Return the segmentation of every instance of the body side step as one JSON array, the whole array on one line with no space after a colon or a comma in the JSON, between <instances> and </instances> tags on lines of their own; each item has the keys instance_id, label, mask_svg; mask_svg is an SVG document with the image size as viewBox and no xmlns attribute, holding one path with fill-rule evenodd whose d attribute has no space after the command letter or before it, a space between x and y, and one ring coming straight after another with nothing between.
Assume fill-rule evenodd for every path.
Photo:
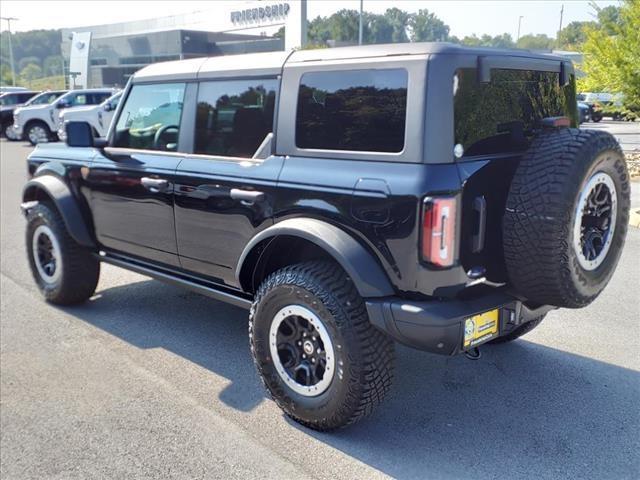
<instances>
[{"instance_id":1,"label":"body side step","mask_svg":"<svg viewBox=\"0 0 640 480\"><path fill-rule=\"evenodd\" d=\"M252 303L250 299L219 288L211 282L187 275L181 274L173 274L151 265L132 259L118 255L114 255L109 253L101 252L97 257L99 261L111 264L161 281L170 284L185 288L195 292L248 310L251 308Z\"/></svg>"}]
</instances>

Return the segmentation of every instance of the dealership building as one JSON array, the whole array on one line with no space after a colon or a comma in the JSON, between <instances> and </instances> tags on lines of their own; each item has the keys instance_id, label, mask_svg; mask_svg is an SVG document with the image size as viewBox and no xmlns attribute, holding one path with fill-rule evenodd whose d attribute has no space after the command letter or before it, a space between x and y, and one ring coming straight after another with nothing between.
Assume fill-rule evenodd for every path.
<instances>
[{"instance_id":1,"label":"dealership building","mask_svg":"<svg viewBox=\"0 0 640 480\"><path fill-rule=\"evenodd\" d=\"M62 52L69 70L69 84L72 88L99 87L123 87L131 75L144 66L157 62L209 56L239 54L244 53L289 50L303 46L306 38L306 0L293 0L289 2L277 2L265 0L249 2L211 2L215 6L211 10L167 17L105 25L66 29L62 29ZM275 31L284 26L284 38L274 37Z\"/></svg>"}]
</instances>

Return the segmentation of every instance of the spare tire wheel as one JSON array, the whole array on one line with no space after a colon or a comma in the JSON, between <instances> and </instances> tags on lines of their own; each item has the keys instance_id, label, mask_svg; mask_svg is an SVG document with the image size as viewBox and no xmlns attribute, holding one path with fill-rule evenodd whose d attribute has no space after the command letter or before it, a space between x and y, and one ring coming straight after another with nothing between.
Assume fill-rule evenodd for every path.
<instances>
[{"instance_id":1,"label":"spare tire wheel","mask_svg":"<svg viewBox=\"0 0 640 480\"><path fill-rule=\"evenodd\" d=\"M586 306L600 294L609 281L618 262L625 239L629 217L630 185L625 159L615 138L604 131L571 129L567 128L543 133L535 139L516 170L509 192L503 222L504 252L509 280L519 293L533 303L575 308Z\"/></svg>"}]
</instances>

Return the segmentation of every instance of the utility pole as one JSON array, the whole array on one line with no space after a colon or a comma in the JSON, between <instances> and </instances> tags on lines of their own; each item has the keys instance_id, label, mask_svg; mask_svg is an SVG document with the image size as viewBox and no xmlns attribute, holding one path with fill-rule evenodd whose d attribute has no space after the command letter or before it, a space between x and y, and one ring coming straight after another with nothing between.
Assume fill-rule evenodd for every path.
<instances>
[{"instance_id":1,"label":"utility pole","mask_svg":"<svg viewBox=\"0 0 640 480\"><path fill-rule=\"evenodd\" d=\"M363 37L363 0L360 0L359 21L359 34L358 45L362 45Z\"/></svg>"},{"instance_id":2,"label":"utility pole","mask_svg":"<svg viewBox=\"0 0 640 480\"><path fill-rule=\"evenodd\" d=\"M517 37L516 44L520 37L521 27L521 22L524 17L523 16L519 16L518 27L517 33Z\"/></svg>"},{"instance_id":3,"label":"utility pole","mask_svg":"<svg viewBox=\"0 0 640 480\"><path fill-rule=\"evenodd\" d=\"M560 20L558 34L557 36L559 40L560 33L562 29L563 20L563 16L564 4L562 4L560 15Z\"/></svg>"},{"instance_id":4,"label":"utility pole","mask_svg":"<svg viewBox=\"0 0 640 480\"><path fill-rule=\"evenodd\" d=\"M10 54L10 58L12 77L12 85L15 86L16 84L15 72L14 59L12 44L11 21L16 21L20 19L13 17L0 17L0 19L7 21L8 27L8 39Z\"/></svg>"}]
</instances>

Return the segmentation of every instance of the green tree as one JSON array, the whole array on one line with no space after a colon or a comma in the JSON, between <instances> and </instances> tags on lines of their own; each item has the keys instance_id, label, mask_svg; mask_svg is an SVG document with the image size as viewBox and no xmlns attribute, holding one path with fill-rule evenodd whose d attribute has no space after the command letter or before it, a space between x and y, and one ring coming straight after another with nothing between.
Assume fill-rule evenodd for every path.
<instances>
[{"instance_id":1,"label":"green tree","mask_svg":"<svg viewBox=\"0 0 640 480\"><path fill-rule=\"evenodd\" d=\"M515 48L515 43L513 39L509 33L503 33L502 35L498 35L492 38L492 46L498 48Z\"/></svg>"},{"instance_id":2,"label":"green tree","mask_svg":"<svg viewBox=\"0 0 640 480\"><path fill-rule=\"evenodd\" d=\"M586 33L585 28L595 26L597 22L589 21L574 21L565 26L559 33L556 47L567 50L581 50L586 38Z\"/></svg>"},{"instance_id":3,"label":"green tree","mask_svg":"<svg viewBox=\"0 0 640 480\"><path fill-rule=\"evenodd\" d=\"M3 85L11 85L12 81L12 77L11 70L9 63L3 61L0 65L0 84Z\"/></svg>"},{"instance_id":4,"label":"green tree","mask_svg":"<svg viewBox=\"0 0 640 480\"><path fill-rule=\"evenodd\" d=\"M59 55L51 55L46 57L43 63L43 75L46 76L60 75L63 74L63 57Z\"/></svg>"},{"instance_id":5,"label":"green tree","mask_svg":"<svg viewBox=\"0 0 640 480\"><path fill-rule=\"evenodd\" d=\"M411 15L405 11L394 7L395 8L390 8L385 11L384 16L388 21L392 28L392 33L390 41L394 43L399 43L408 42L409 38L407 32Z\"/></svg>"},{"instance_id":6,"label":"green tree","mask_svg":"<svg viewBox=\"0 0 640 480\"><path fill-rule=\"evenodd\" d=\"M372 44L389 43L393 42L394 28L390 20L386 16L380 15L365 14L363 17L363 41L368 44Z\"/></svg>"},{"instance_id":7,"label":"green tree","mask_svg":"<svg viewBox=\"0 0 640 480\"><path fill-rule=\"evenodd\" d=\"M30 64L34 64L40 66L40 62L41 63L39 58L34 56L30 56L28 57L19 58L21 59L17 60L16 58L16 65L17 71L22 71L26 66Z\"/></svg>"},{"instance_id":8,"label":"green tree","mask_svg":"<svg viewBox=\"0 0 640 480\"><path fill-rule=\"evenodd\" d=\"M516 45L519 48L535 50L549 50L553 48L555 43L553 39L549 37L545 34L539 34L535 35L531 34L521 36Z\"/></svg>"},{"instance_id":9,"label":"green tree","mask_svg":"<svg viewBox=\"0 0 640 480\"><path fill-rule=\"evenodd\" d=\"M456 43L460 43L464 45L480 47L509 48L514 48L515 44L510 34L504 32L504 34L493 37L485 33L481 38L474 34L470 36L466 36L461 40L454 42ZM455 36L450 39L454 41Z\"/></svg>"},{"instance_id":10,"label":"green tree","mask_svg":"<svg viewBox=\"0 0 640 480\"><path fill-rule=\"evenodd\" d=\"M603 17L605 23L598 26L591 26L586 29L587 38L584 44L584 61L581 67L587 76L581 81L581 87L587 90L596 91L604 91L623 94L625 106L631 110L640 111L640 0L625 0L615 18Z\"/></svg>"},{"instance_id":11,"label":"green tree","mask_svg":"<svg viewBox=\"0 0 640 480\"><path fill-rule=\"evenodd\" d=\"M349 42L357 41L359 28L359 12L355 10L342 9L329 17L329 30L331 34L331 38L336 41Z\"/></svg>"},{"instance_id":12,"label":"green tree","mask_svg":"<svg viewBox=\"0 0 640 480\"><path fill-rule=\"evenodd\" d=\"M602 8L598 7L593 1L592 6L596 11L598 21L607 34L614 35L616 31L616 27L620 26L622 21L621 12L621 8L613 5Z\"/></svg>"},{"instance_id":13,"label":"green tree","mask_svg":"<svg viewBox=\"0 0 640 480\"><path fill-rule=\"evenodd\" d=\"M421 9L416 13L411 16L408 23L411 31L411 41L415 42L426 41L444 41L448 39L450 28L440 19L433 13L430 12L426 9Z\"/></svg>"},{"instance_id":14,"label":"green tree","mask_svg":"<svg viewBox=\"0 0 640 480\"><path fill-rule=\"evenodd\" d=\"M20 72L20 77L26 84L30 84L33 81L37 79L42 77L42 69L37 65L32 63L25 66Z\"/></svg>"},{"instance_id":15,"label":"green tree","mask_svg":"<svg viewBox=\"0 0 640 480\"><path fill-rule=\"evenodd\" d=\"M38 60L26 63L35 63L42 66L44 61L48 56L55 55L61 55L61 41L62 39L60 30L34 30L23 32L16 32L12 33L12 44L17 70L21 70L18 66L21 60L28 57L34 57ZM3 31L0 35L0 57L9 59L9 52L8 31ZM25 63L22 68L27 65Z\"/></svg>"}]
</instances>

